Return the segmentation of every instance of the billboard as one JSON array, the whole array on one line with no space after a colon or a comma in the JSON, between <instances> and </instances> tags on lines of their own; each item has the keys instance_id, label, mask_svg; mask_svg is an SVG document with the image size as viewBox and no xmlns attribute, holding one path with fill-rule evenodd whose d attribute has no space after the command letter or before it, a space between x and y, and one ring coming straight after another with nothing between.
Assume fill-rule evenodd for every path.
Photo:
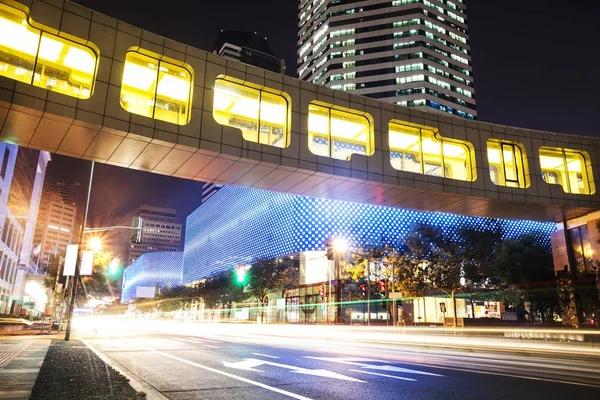
<instances>
[{"instance_id":1,"label":"billboard","mask_svg":"<svg viewBox=\"0 0 600 400\"><path fill-rule=\"evenodd\" d=\"M156 289L154 286L149 287L145 286L138 286L136 289L136 293L135 297L138 298L151 298L153 299L155 297Z\"/></svg>"}]
</instances>

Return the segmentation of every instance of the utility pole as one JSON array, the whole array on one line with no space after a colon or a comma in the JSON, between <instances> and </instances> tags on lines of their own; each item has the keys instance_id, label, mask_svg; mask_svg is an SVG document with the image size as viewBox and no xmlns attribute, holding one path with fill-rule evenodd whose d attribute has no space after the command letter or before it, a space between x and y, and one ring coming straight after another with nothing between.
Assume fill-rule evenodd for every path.
<instances>
[{"instance_id":1,"label":"utility pole","mask_svg":"<svg viewBox=\"0 0 600 400\"><path fill-rule=\"evenodd\" d=\"M77 288L77 282L80 276L80 266L82 258L86 225L92 186L95 162L91 161L90 175L87 195L84 207L84 218L80 230L78 252L77 261L75 267L75 271L73 279L73 285L70 302L67 312L67 327L64 340L69 342L71 334L74 304L75 304Z\"/></svg>"},{"instance_id":2,"label":"utility pole","mask_svg":"<svg viewBox=\"0 0 600 400\"><path fill-rule=\"evenodd\" d=\"M371 275L370 270L370 256L367 260L367 323L368 327L370 324L371 314L370 301L371 297L370 276Z\"/></svg>"}]
</instances>

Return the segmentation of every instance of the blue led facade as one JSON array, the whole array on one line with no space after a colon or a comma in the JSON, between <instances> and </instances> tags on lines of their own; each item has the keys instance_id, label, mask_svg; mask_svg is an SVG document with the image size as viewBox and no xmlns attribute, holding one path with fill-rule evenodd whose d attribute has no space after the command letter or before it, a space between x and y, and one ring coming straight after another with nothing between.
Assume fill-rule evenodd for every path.
<instances>
[{"instance_id":1,"label":"blue led facade","mask_svg":"<svg viewBox=\"0 0 600 400\"><path fill-rule=\"evenodd\" d=\"M121 302L125 303L134 299L136 294L136 288L141 286L144 287L158 286L162 288L170 286L182 285L182 277L183 252L153 252L144 254L137 259L124 270Z\"/></svg>"},{"instance_id":2,"label":"blue led facade","mask_svg":"<svg viewBox=\"0 0 600 400\"><path fill-rule=\"evenodd\" d=\"M549 235L557 228L555 223L513 220L504 220L408 210L364 204L297 196L247 188L226 186L222 188L205 203L187 217L183 270L183 283L190 283L241 264L248 264L260 259L271 258L311 250L325 250L326 239L332 235L345 237L352 248L383 243L396 244L408 234L414 224L421 223L439 227L450 236L458 228L466 225L483 231L496 223L502 230L504 238L515 238L525 234L533 234L550 247Z\"/></svg>"}]
</instances>

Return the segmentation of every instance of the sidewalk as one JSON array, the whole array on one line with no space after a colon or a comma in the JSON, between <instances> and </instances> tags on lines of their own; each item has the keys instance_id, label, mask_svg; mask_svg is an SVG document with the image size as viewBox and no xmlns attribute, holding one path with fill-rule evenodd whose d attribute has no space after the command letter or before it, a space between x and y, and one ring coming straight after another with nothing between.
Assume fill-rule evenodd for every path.
<instances>
[{"instance_id":1,"label":"sidewalk","mask_svg":"<svg viewBox=\"0 0 600 400\"><path fill-rule=\"evenodd\" d=\"M25 400L29 398L39 372L51 342L51 338L40 336L25 336L22 335L14 337L0 337L0 399Z\"/></svg>"},{"instance_id":2,"label":"sidewalk","mask_svg":"<svg viewBox=\"0 0 600 400\"><path fill-rule=\"evenodd\" d=\"M64 341L61 334L51 336L34 336L0 337L0 399L13 400L27 400L56 399L67 400L92 399L143 400L146 395L133 389L126 378L110 367L82 342L78 340Z\"/></svg>"}]
</instances>

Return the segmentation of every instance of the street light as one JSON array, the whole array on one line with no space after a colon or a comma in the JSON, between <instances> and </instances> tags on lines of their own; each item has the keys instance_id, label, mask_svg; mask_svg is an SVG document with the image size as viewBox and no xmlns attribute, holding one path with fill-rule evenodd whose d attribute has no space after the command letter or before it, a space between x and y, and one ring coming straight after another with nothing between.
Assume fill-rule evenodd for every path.
<instances>
[{"instance_id":1,"label":"street light","mask_svg":"<svg viewBox=\"0 0 600 400\"><path fill-rule=\"evenodd\" d=\"M102 248L102 242L100 238L96 237L95 237L91 239L88 244L89 246L95 253L100 252L100 251Z\"/></svg>"},{"instance_id":2,"label":"street light","mask_svg":"<svg viewBox=\"0 0 600 400\"><path fill-rule=\"evenodd\" d=\"M339 269L339 255L346 252L348 248L347 242L344 238L339 237L335 238L330 238L328 241L327 258L329 259L333 258L334 264L334 272L336 276L337 284L337 296L339 305L336 307L337 311L337 317L338 323L341 319L341 283ZM329 277L328 303L331 305L332 295L331 291L332 283L331 271ZM330 315L328 311L328 320Z\"/></svg>"}]
</instances>

